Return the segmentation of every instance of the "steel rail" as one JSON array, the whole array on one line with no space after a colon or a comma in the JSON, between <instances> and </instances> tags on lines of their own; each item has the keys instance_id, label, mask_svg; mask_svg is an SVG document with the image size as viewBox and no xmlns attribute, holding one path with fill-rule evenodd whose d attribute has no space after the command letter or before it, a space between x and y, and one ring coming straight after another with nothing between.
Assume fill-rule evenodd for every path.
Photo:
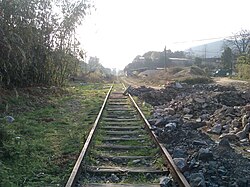
<instances>
[{"instance_id":1,"label":"steel rail","mask_svg":"<svg viewBox=\"0 0 250 187\"><path fill-rule=\"evenodd\" d=\"M185 187L190 187L190 184L189 184L184 176L175 164L171 156L167 150L162 143L159 142L155 134L152 132L151 127L151 126L142 112L135 101L132 96L128 93L128 95L130 99L134 105L136 109L140 115L144 122L146 127L154 141L159 147L165 159L168 163L168 167L169 166L171 170L173 175L174 175L178 182L180 186ZM123 86L125 87L124 83Z\"/></svg>"},{"instance_id":2,"label":"steel rail","mask_svg":"<svg viewBox=\"0 0 250 187\"><path fill-rule=\"evenodd\" d=\"M86 141L76 162L69 178L65 186L66 187L70 187L74 186L77 181L80 170L80 167L82 162L85 157L90 144L92 140L92 138L97 127L100 119L102 115L103 111L105 107L110 94L113 87L113 85L112 85L109 90L107 94L100 110L92 128L90 131Z\"/></svg>"}]
</instances>

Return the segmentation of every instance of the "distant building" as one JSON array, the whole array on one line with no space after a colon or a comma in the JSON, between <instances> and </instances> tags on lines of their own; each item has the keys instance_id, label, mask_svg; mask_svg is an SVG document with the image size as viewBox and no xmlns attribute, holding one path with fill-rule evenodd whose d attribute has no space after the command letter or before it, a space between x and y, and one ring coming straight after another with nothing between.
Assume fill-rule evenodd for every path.
<instances>
[{"instance_id":1,"label":"distant building","mask_svg":"<svg viewBox=\"0 0 250 187\"><path fill-rule=\"evenodd\" d=\"M208 58L204 59L203 58L202 65L209 65L216 66L217 67L221 65L221 58L215 57L211 58Z\"/></svg>"},{"instance_id":2,"label":"distant building","mask_svg":"<svg viewBox=\"0 0 250 187\"><path fill-rule=\"evenodd\" d=\"M193 60L192 59L182 58L168 58L171 60L171 64L174 66L189 66L193 64Z\"/></svg>"}]
</instances>

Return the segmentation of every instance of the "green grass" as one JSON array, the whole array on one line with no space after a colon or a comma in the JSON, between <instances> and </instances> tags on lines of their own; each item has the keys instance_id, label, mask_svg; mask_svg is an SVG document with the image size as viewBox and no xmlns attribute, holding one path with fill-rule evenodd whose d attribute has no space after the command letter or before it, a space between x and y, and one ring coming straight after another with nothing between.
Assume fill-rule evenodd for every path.
<instances>
[{"instance_id":1,"label":"green grass","mask_svg":"<svg viewBox=\"0 0 250 187\"><path fill-rule=\"evenodd\" d=\"M17 113L13 113L15 120L13 123L8 123L4 120L1 121L0 134L5 134L0 139L0 185L5 187L12 186L63 186L69 176L75 161L81 149L89 131L94 121L103 102L105 96L108 90L107 88L103 89L103 85L94 85L89 85L69 87L65 88L67 91L59 97L52 94L49 97L50 102L40 107L35 103L30 102L27 98L22 97L14 98L10 98L9 102L12 106L22 104L26 107L32 107L32 109Z\"/></svg>"},{"instance_id":2,"label":"green grass","mask_svg":"<svg viewBox=\"0 0 250 187\"><path fill-rule=\"evenodd\" d=\"M151 116L151 112L153 109L153 107L149 104L144 101L141 100L137 97L133 96L133 98L143 113L146 118L149 118Z\"/></svg>"},{"instance_id":3,"label":"green grass","mask_svg":"<svg viewBox=\"0 0 250 187\"><path fill-rule=\"evenodd\" d=\"M120 181L117 183L120 184L140 184L153 184L158 185L160 181L160 178L165 175L157 174L148 174L148 175L141 173L131 174L125 173L123 174L115 174L119 177ZM111 174L106 174L105 176L104 174L102 178L99 177L98 179L98 183L114 183L111 181L109 181L109 176L110 178ZM79 181L79 183L82 185L87 184L89 183L88 178L89 177L97 177L99 176L95 174L95 176L93 173L93 176L85 176L83 181ZM105 179L107 180L104 180Z\"/></svg>"},{"instance_id":4,"label":"green grass","mask_svg":"<svg viewBox=\"0 0 250 187\"><path fill-rule=\"evenodd\" d=\"M97 149L93 146L102 144L107 143L107 141L104 142L102 141L105 134L102 129L97 129L98 135L93 138L92 147L89 152L88 155L84 161L86 165L99 166L111 166L118 167L116 166L125 167L145 167L149 164L152 164L152 167L157 168L162 168L164 162L160 154L160 150L156 147L152 145L154 145L150 139L149 135L144 133L146 138L144 142L134 140L124 141L112 141L108 142L115 145L119 145L142 146L140 145L147 146L153 146L146 149L124 150L101 149ZM136 184L147 183L145 184L154 183L159 184L159 180L161 176L160 174L148 175L142 174L116 174L120 178L119 183L131 183ZM104 156L110 156L108 157L117 156L152 156L152 158L147 159L143 160L139 163L135 163L130 159L121 161L117 160L102 160L101 157ZM83 184L91 182L95 178L96 178L98 174L92 176L89 174L81 178L81 183ZM111 174L106 174L105 178L105 174L101 174L102 177L97 179L98 183L106 183ZM105 122L98 124L101 126L106 126Z\"/></svg>"}]
</instances>

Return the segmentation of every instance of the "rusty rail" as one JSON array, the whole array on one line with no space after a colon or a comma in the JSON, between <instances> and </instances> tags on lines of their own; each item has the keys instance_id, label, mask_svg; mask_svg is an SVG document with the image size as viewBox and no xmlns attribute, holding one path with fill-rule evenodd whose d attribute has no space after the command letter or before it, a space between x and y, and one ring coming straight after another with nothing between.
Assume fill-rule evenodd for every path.
<instances>
[{"instance_id":1,"label":"rusty rail","mask_svg":"<svg viewBox=\"0 0 250 187\"><path fill-rule=\"evenodd\" d=\"M185 187L190 187L190 185L187 181L186 179L178 168L175 164L171 156L167 150L162 143L161 144L152 130L151 131L151 126L142 112L135 101L132 96L128 93L128 95L130 99L134 105L136 109L140 115L144 122L146 127L154 141L159 147L165 159L168 163L169 168L170 166L171 172L175 177L175 178L178 182L180 186ZM124 83L123 86L125 87Z\"/></svg>"},{"instance_id":2,"label":"rusty rail","mask_svg":"<svg viewBox=\"0 0 250 187\"><path fill-rule=\"evenodd\" d=\"M78 176L80 171L80 167L82 162L86 155L86 153L92 140L93 135L96 130L98 123L102 115L103 111L105 107L109 96L113 87L113 85L112 85L109 90L107 94L100 110L92 128L89 133L88 137L84 145L78 158L76 162L69 178L65 186L66 187L70 187L74 186L78 179Z\"/></svg>"},{"instance_id":3,"label":"rusty rail","mask_svg":"<svg viewBox=\"0 0 250 187\"><path fill-rule=\"evenodd\" d=\"M180 186L185 187L190 187L190 185L175 164L171 156L168 152L164 145L159 142L155 134L151 131L151 127L149 123L140 109L133 98L129 93L128 95L129 97L134 106L139 114L141 118L144 122L145 126L155 143L160 149L162 153L162 155L168 164L168 168L169 167L174 178L179 184ZM113 87L114 86L111 86L106 96L102 106L98 115L91 130L90 131L87 139L76 162L69 178L65 186L67 187L71 187L75 186L75 185L79 178L78 178L81 171L81 166L82 162L86 156L86 154L93 138L93 136L96 130L105 107ZM123 85L125 88L124 84Z\"/></svg>"}]
</instances>

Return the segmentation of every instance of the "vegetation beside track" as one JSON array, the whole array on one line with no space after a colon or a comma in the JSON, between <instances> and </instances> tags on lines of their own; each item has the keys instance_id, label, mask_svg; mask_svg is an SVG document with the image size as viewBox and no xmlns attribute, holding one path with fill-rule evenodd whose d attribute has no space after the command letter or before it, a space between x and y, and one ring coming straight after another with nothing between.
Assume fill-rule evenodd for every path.
<instances>
[{"instance_id":1,"label":"vegetation beside track","mask_svg":"<svg viewBox=\"0 0 250 187\"><path fill-rule=\"evenodd\" d=\"M160 154L159 148L154 144L149 135L145 130L144 125L136 111L128 97L127 98L122 95L122 90L117 88L113 88L116 92L110 96L110 100L107 101L107 104L93 139L91 147L88 151L88 155L84 159L82 167L84 171L77 180L79 184L100 183L143 184L155 183L159 184L159 180L162 175L166 174L164 165L164 161ZM145 109L149 110L145 103L140 103ZM120 172L125 169L127 172ZM120 168L118 172L116 168ZM109 171L104 170L108 168Z\"/></svg>"},{"instance_id":2,"label":"vegetation beside track","mask_svg":"<svg viewBox=\"0 0 250 187\"><path fill-rule=\"evenodd\" d=\"M14 95L8 92L1 95L0 110L1 110L0 133L0 186L62 186L66 181L69 175L81 149L88 133L97 115L109 87L101 84L93 84L89 85L77 85L69 86L63 89L49 88L34 88L21 90L17 90ZM15 119L12 123L8 123L5 118L6 115L11 115ZM46 90L42 93L40 93L41 90Z\"/></svg>"}]
</instances>

